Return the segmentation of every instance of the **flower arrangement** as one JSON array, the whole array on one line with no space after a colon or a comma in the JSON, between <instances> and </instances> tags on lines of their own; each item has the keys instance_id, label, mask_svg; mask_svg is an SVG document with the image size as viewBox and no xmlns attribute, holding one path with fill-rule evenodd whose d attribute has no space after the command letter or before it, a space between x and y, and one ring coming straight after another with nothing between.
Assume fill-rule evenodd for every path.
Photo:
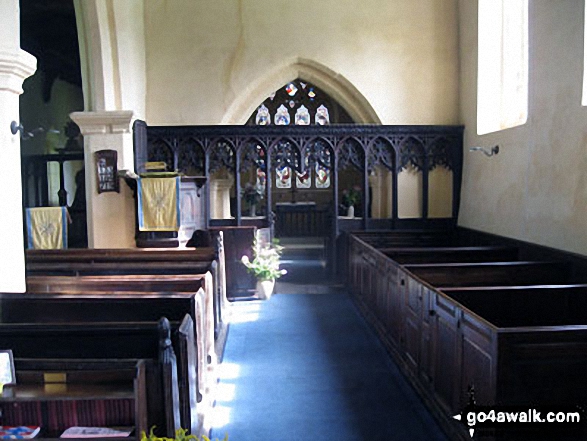
<instances>
[{"instance_id":1,"label":"flower arrangement","mask_svg":"<svg viewBox=\"0 0 587 441\"><path fill-rule=\"evenodd\" d=\"M264 197L264 193L262 188L258 185L250 184L252 183L247 183L242 190L241 197L250 205L255 205Z\"/></svg>"},{"instance_id":2,"label":"flower arrangement","mask_svg":"<svg viewBox=\"0 0 587 441\"><path fill-rule=\"evenodd\" d=\"M287 271L283 269L279 269L280 262L280 258L283 248L275 239L272 243L263 243L256 238L253 245L253 251L254 257L252 262L247 255L242 256L241 261L247 268L250 273L254 274L257 279L262 281L267 280L273 280L278 278L287 273Z\"/></svg>"},{"instance_id":3,"label":"flower arrangement","mask_svg":"<svg viewBox=\"0 0 587 441\"><path fill-rule=\"evenodd\" d=\"M361 189L359 186L355 186L348 189L342 191L342 206L349 207L354 206L360 201L361 197Z\"/></svg>"},{"instance_id":4,"label":"flower arrangement","mask_svg":"<svg viewBox=\"0 0 587 441\"><path fill-rule=\"evenodd\" d=\"M174 438L159 437L154 434L154 430L155 426L150 429L148 436L143 430L141 433L141 437L140 441L213 441L205 435L203 435L200 437L191 434L189 435L187 434L187 430L182 428L176 430ZM228 441L228 435L225 435L222 441ZM217 439L214 440L217 441Z\"/></svg>"}]
</instances>

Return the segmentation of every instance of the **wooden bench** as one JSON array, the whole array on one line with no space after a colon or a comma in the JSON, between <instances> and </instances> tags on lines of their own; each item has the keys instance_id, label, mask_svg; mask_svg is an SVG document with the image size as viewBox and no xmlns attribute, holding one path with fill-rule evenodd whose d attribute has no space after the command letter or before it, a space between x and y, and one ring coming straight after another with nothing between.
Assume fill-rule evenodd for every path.
<instances>
[{"instance_id":1,"label":"wooden bench","mask_svg":"<svg viewBox=\"0 0 587 441\"><path fill-rule=\"evenodd\" d=\"M202 339L205 354L211 355L213 351L218 359L221 355L223 342L217 341L212 331L216 330L218 324L214 321L214 310L211 275L207 274L183 275L128 275L106 276L80 276L76 277L56 276L30 276L26 277L27 291L36 293L49 292L64 294L84 294L119 295L116 293L134 291L140 294L140 292L159 293L166 295L165 293L172 293L176 296L187 292L190 297L200 289L204 289L204 295L197 297L190 313L194 321L199 328L196 332Z\"/></svg>"},{"instance_id":2,"label":"wooden bench","mask_svg":"<svg viewBox=\"0 0 587 441\"><path fill-rule=\"evenodd\" d=\"M172 436L180 425L180 407L178 391L176 358L171 343L171 326L167 319L163 318L156 322L140 322L68 323L1 323L0 328L0 347L11 348L16 359L31 359L29 366L42 367L47 359L62 360L81 359L87 361L121 359L150 360L145 366L147 419L147 426L158 425L160 433ZM74 390L64 396L63 400L75 398ZM2 399L9 403L15 401L5 393ZM43 401L43 396L37 395L32 401ZM139 427L144 427L144 422L140 422ZM176 329L180 324L173 324Z\"/></svg>"},{"instance_id":3,"label":"wooden bench","mask_svg":"<svg viewBox=\"0 0 587 441\"><path fill-rule=\"evenodd\" d=\"M58 438L65 429L74 426L107 427L133 427L134 431L126 440L139 441L141 432L150 430L149 423L158 420L154 418L149 418L148 395L153 395L162 388L150 373L155 372L157 368L150 359L99 359L95 360L73 359L17 359L15 360L16 374L16 384L4 386L3 392L0 396L0 410L2 417L2 424L13 426L36 425L41 427L41 432L35 438Z\"/></svg>"},{"instance_id":4,"label":"wooden bench","mask_svg":"<svg viewBox=\"0 0 587 441\"><path fill-rule=\"evenodd\" d=\"M223 233L218 233L215 238L215 246L206 248L173 248L169 249L153 248L95 249L41 250L26 250L27 271L28 275L122 274L202 274L209 271L212 275L214 285L216 330L217 334L224 328L222 313L227 306L226 289L226 268ZM94 267L77 266L81 263L94 264ZM137 264L144 269L137 269Z\"/></svg>"},{"instance_id":5,"label":"wooden bench","mask_svg":"<svg viewBox=\"0 0 587 441\"><path fill-rule=\"evenodd\" d=\"M487 262L465 263L430 264L405 265L404 269L435 287L515 285L562 284L569 282L570 268L566 262L532 262L516 261L514 262Z\"/></svg>"},{"instance_id":6,"label":"wooden bench","mask_svg":"<svg viewBox=\"0 0 587 441\"><path fill-rule=\"evenodd\" d=\"M228 322L225 319L225 310L228 305L223 290L219 289L220 283L214 283L215 277L222 279L222 274L218 273L215 261L154 261L132 260L116 262L106 261L93 262L87 261L77 262L74 256L71 260L61 260L57 262L47 261L28 261L26 266L27 276L144 276L157 276L163 278L162 276L171 275L177 276L184 275L212 274L212 278L206 285L206 289L214 293L211 300L213 305L214 337L219 340L219 348L223 347L226 336ZM53 252L49 255L54 255L57 260L64 258L59 252ZM154 255L150 252L133 252L129 254L144 255ZM96 254L106 256L106 251L100 249ZM176 251L168 254L178 256L183 254ZM92 253L78 253L84 256Z\"/></svg>"},{"instance_id":7,"label":"wooden bench","mask_svg":"<svg viewBox=\"0 0 587 441\"><path fill-rule=\"evenodd\" d=\"M474 248L489 246L472 237L460 238L441 247L423 245L418 234L389 233L394 240L362 240L363 233L348 238L349 283L357 303L403 371L452 439L471 439L452 419L452 415L463 410L469 399L469 387L474 387L477 403L481 405L550 405L563 405L570 402L583 402L587 397L583 374L587 368L587 322L585 285L574 284L576 271L561 255L550 254L550 261L500 261L499 252L491 262L479 251L467 262L464 257ZM492 247L503 247L493 241ZM410 235L416 239L410 245ZM394 242L406 245L387 245ZM442 262L445 258L455 262Z\"/></svg>"},{"instance_id":8,"label":"wooden bench","mask_svg":"<svg viewBox=\"0 0 587 441\"><path fill-rule=\"evenodd\" d=\"M517 247L497 246L464 246L460 247L392 247L378 248L378 250L401 265L435 263L454 263L477 262L501 262L514 261L518 260L518 251Z\"/></svg>"},{"instance_id":9,"label":"wooden bench","mask_svg":"<svg viewBox=\"0 0 587 441\"><path fill-rule=\"evenodd\" d=\"M358 231L352 232L353 237L357 237L367 244L375 248L402 247L441 247L463 245L467 245L461 241L456 233L454 229L442 230L390 230L382 231Z\"/></svg>"},{"instance_id":10,"label":"wooden bench","mask_svg":"<svg viewBox=\"0 0 587 441\"><path fill-rule=\"evenodd\" d=\"M212 391L215 381L213 348L209 349L212 334L206 330L211 328L211 323L206 329L204 317L204 292L200 289L197 293L107 291L99 292L7 294L0 295L0 303L2 311L2 323L68 323L72 322L84 324L105 322L134 323L156 320L163 315L178 323L182 320L180 329L174 331L174 341L176 345L178 356L179 383L184 386L179 391L180 407L183 427L192 430L200 430L204 415L208 412L213 400Z\"/></svg>"}]
</instances>

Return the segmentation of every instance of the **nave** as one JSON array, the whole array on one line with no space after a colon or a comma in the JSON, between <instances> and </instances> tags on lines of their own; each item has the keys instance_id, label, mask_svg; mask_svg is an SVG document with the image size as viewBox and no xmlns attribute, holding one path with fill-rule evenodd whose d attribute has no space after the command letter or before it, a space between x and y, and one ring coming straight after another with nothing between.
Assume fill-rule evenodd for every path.
<instances>
[{"instance_id":1,"label":"nave","mask_svg":"<svg viewBox=\"0 0 587 441\"><path fill-rule=\"evenodd\" d=\"M343 441L376 440L448 440L390 358L372 330L360 315L347 291L341 286L329 285L316 276L312 285L307 282L308 265L290 265L289 282L277 282L275 294L267 301L243 301L234 303L231 322L223 360L219 367L220 373L211 439L228 435L229 440L280 440L318 439Z\"/></svg>"}]
</instances>

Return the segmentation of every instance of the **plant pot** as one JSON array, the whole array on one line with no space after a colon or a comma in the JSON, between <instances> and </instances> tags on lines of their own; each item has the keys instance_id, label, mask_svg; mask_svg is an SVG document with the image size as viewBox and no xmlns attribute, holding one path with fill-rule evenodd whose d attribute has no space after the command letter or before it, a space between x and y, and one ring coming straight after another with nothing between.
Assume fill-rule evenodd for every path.
<instances>
[{"instance_id":1,"label":"plant pot","mask_svg":"<svg viewBox=\"0 0 587 441\"><path fill-rule=\"evenodd\" d=\"M272 295L275 283L274 279L269 280L258 280L256 289L258 297L263 300L268 300Z\"/></svg>"},{"instance_id":2,"label":"plant pot","mask_svg":"<svg viewBox=\"0 0 587 441\"><path fill-rule=\"evenodd\" d=\"M354 206L349 206L347 210L347 217L354 218Z\"/></svg>"}]
</instances>

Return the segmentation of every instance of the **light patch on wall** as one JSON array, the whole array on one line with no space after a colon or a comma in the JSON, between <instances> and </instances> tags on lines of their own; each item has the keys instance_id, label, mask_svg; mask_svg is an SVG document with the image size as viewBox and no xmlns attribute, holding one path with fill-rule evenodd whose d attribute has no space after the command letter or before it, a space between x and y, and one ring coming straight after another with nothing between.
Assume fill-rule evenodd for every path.
<instances>
[{"instance_id":1,"label":"light patch on wall","mask_svg":"<svg viewBox=\"0 0 587 441\"><path fill-rule=\"evenodd\" d=\"M478 68L477 133L480 135L526 124L528 109L528 0L479 0L478 21Z\"/></svg>"},{"instance_id":2,"label":"light patch on wall","mask_svg":"<svg viewBox=\"0 0 587 441\"><path fill-rule=\"evenodd\" d=\"M584 65L583 80L582 103L583 106L587 106L587 3L584 8L584 48L583 61Z\"/></svg>"}]
</instances>

